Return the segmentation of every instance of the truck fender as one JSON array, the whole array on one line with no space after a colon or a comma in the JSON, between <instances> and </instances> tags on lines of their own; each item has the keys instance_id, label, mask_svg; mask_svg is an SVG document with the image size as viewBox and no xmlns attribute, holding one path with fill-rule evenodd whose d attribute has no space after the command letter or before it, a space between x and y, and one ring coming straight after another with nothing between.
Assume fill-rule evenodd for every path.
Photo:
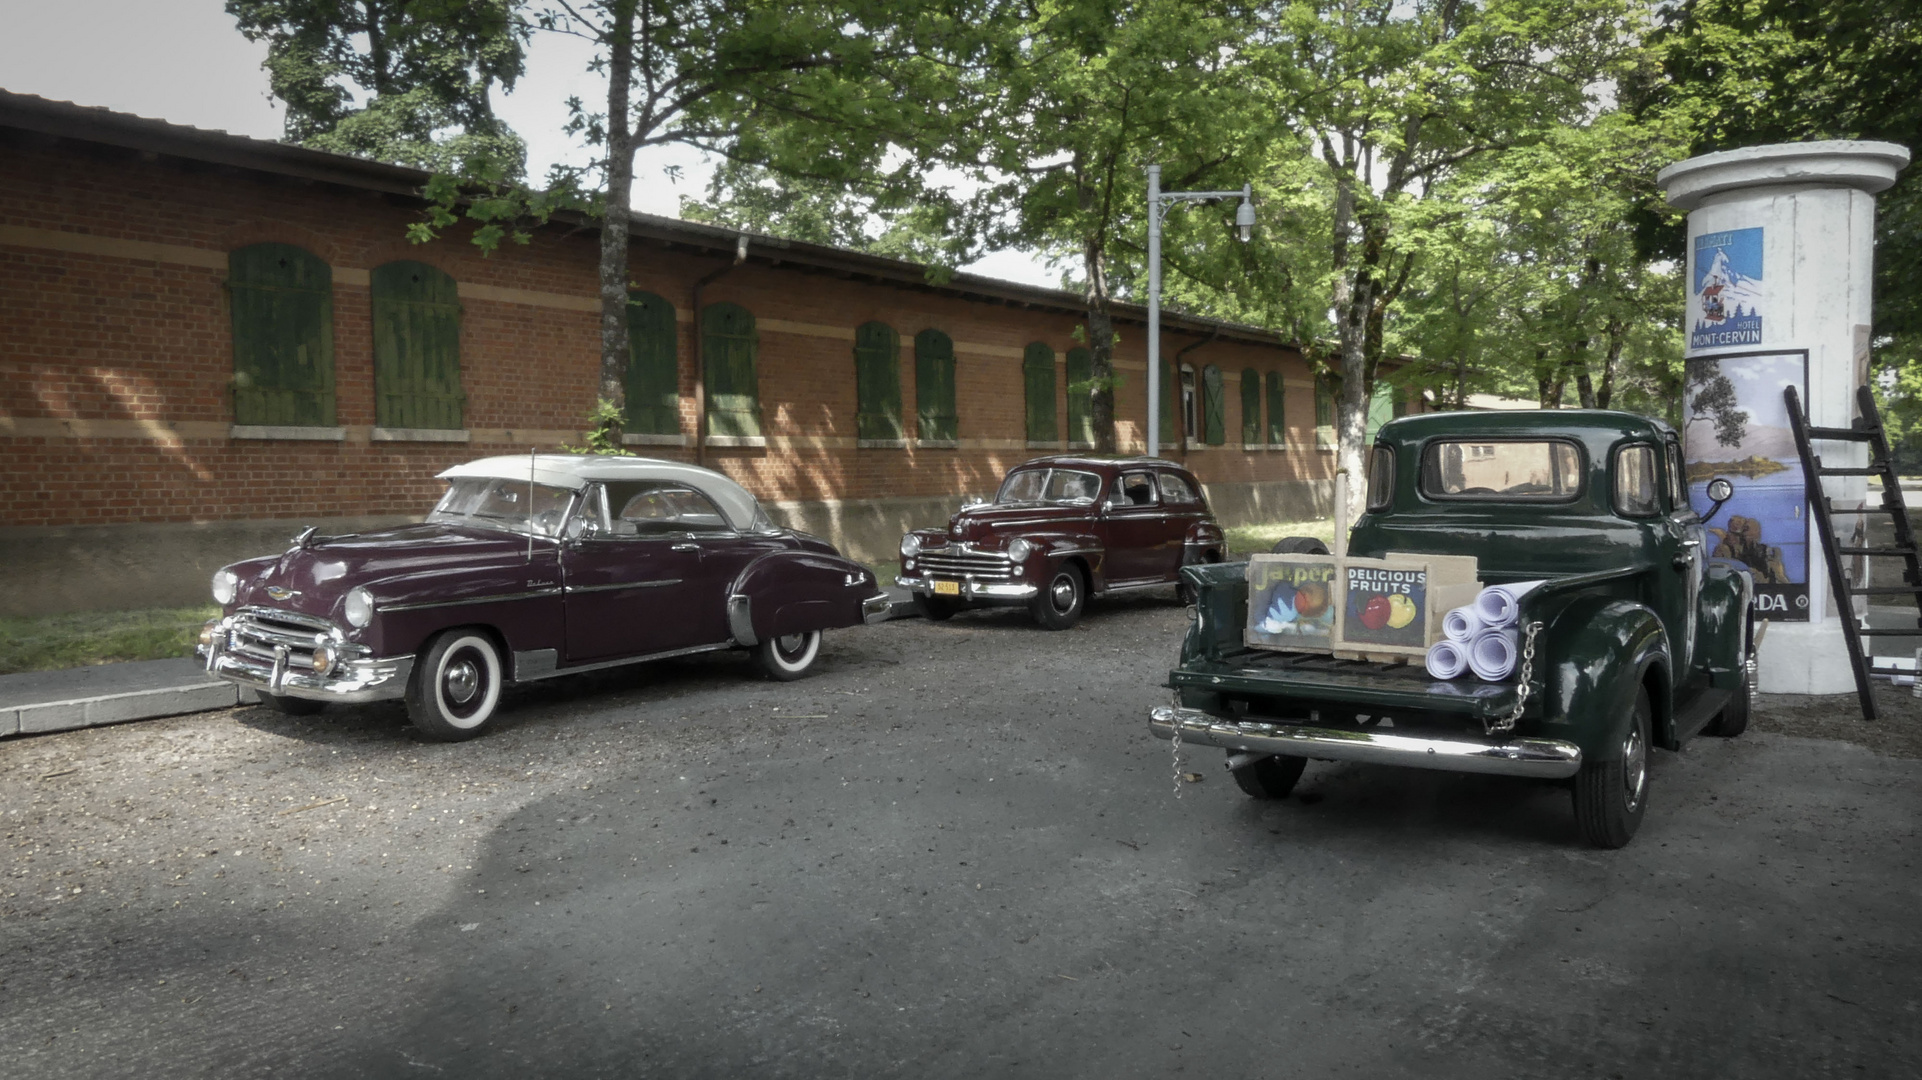
<instances>
[{"instance_id":1,"label":"truck fender","mask_svg":"<svg viewBox=\"0 0 1922 1080\"><path fill-rule=\"evenodd\" d=\"M1541 637L1550 667L1546 677L1544 734L1573 741L1583 749L1584 761L1606 761L1618 758L1631 716L1629 705L1638 686L1647 683L1654 722L1653 741L1662 746L1672 745L1671 662L1664 625L1651 609L1634 601L1593 596L1575 599L1547 619Z\"/></svg>"},{"instance_id":2,"label":"truck fender","mask_svg":"<svg viewBox=\"0 0 1922 1080\"><path fill-rule=\"evenodd\" d=\"M862 603L879 590L865 566L841 557L813 551L782 550L762 555L745 566L730 586L727 607L729 632L739 646L752 646L769 639L795 633L859 625L863 622Z\"/></svg>"},{"instance_id":3,"label":"truck fender","mask_svg":"<svg viewBox=\"0 0 1922 1080\"><path fill-rule=\"evenodd\" d=\"M1697 666L1708 673L1711 686L1720 689L1736 689L1745 676L1745 663L1752 644L1749 639L1752 622L1753 582L1751 573L1744 567L1722 560L1710 562L1707 579L1699 597Z\"/></svg>"},{"instance_id":4,"label":"truck fender","mask_svg":"<svg viewBox=\"0 0 1922 1080\"><path fill-rule=\"evenodd\" d=\"M1204 519L1191 525L1184 538L1182 565L1222 561L1227 549L1224 533L1216 523Z\"/></svg>"},{"instance_id":5,"label":"truck fender","mask_svg":"<svg viewBox=\"0 0 1922 1080\"><path fill-rule=\"evenodd\" d=\"M1023 534L1040 548L1041 567L1050 576L1061 563L1078 560L1087 570L1088 586L1092 593L1106 590L1105 563L1105 547L1099 537L1091 533L1071 532Z\"/></svg>"}]
</instances>

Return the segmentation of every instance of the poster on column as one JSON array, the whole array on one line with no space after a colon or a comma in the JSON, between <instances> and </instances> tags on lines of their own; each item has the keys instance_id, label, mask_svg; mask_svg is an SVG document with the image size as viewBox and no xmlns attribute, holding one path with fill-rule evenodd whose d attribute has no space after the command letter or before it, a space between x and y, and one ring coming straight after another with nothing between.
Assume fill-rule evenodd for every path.
<instances>
[{"instance_id":1,"label":"poster on column","mask_svg":"<svg viewBox=\"0 0 1922 1080\"><path fill-rule=\"evenodd\" d=\"M1783 398L1784 387L1794 386L1802 400L1807 401L1807 351L1691 356L1685 362L1683 430L1688 490L1692 506L1705 517L1710 557L1744 563L1754 575L1756 615L1771 620L1806 621L1809 617L1809 536L1804 478ZM1718 477L1729 480L1735 493L1709 518L1712 502L1705 492L1709 482Z\"/></svg>"},{"instance_id":2,"label":"poster on column","mask_svg":"<svg viewBox=\"0 0 1922 1080\"><path fill-rule=\"evenodd\" d=\"M1768 301L1763 274L1764 228L1757 227L1697 234L1691 248L1691 287L1688 297L1689 351L1757 346L1763 342L1763 320Z\"/></svg>"}]
</instances>

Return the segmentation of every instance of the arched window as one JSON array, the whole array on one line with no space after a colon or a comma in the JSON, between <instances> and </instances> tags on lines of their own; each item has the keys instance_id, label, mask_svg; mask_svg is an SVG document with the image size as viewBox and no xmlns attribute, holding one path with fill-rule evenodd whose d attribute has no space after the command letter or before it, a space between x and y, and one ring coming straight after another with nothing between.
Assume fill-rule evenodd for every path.
<instances>
[{"instance_id":1,"label":"arched window","mask_svg":"<svg viewBox=\"0 0 1922 1080\"><path fill-rule=\"evenodd\" d=\"M1241 374L1240 391L1242 412L1241 419L1241 433L1244 446L1258 446L1262 441L1261 410L1261 375L1252 368L1245 368Z\"/></svg>"},{"instance_id":2,"label":"arched window","mask_svg":"<svg viewBox=\"0 0 1922 1080\"><path fill-rule=\"evenodd\" d=\"M1209 364L1202 372L1203 394L1203 438L1207 445L1216 446L1225 444L1225 390L1223 377L1219 368Z\"/></svg>"},{"instance_id":3,"label":"arched window","mask_svg":"<svg viewBox=\"0 0 1922 1080\"><path fill-rule=\"evenodd\" d=\"M378 266L369 274L373 324L376 425L388 429L459 429L463 427L463 395L459 353L461 309L455 279L438 269L420 262L401 260Z\"/></svg>"},{"instance_id":4,"label":"arched window","mask_svg":"<svg viewBox=\"0 0 1922 1080\"><path fill-rule=\"evenodd\" d=\"M927 329L918 333L915 340L918 435L922 442L953 445L957 440L955 361L952 339L941 330Z\"/></svg>"},{"instance_id":5,"label":"arched window","mask_svg":"<svg viewBox=\"0 0 1922 1080\"><path fill-rule=\"evenodd\" d=\"M1056 417L1056 370L1054 350L1043 342L1033 342L1025 347L1023 359L1023 371L1026 439L1031 442L1052 443L1058 440Z\"/></svg>"},{"instance_id":6,"label":"arched window","mask_svg":"<svg viewBox=\"0 0 1922 1080\"><path fill-rule=\"evenodd\" d=\"M864 441L899 443L903 438L900 411L899 358L899 335L893 328L884 322L870 321L857 328L855 348L857 395L857 439Z\"/></svg>"},{"instance_id":7,"label":"arched window","mask_svg":"<svg viewBox=\"0 0 1922 1080\"><path fill-rule=\"evenodd\" d=\"M709 305L702 311L703 355L708 434L721 438L759 438L762 434L758 396L757 358L758 338L753 315L735 303L722 302Z\"/></svg>"},{"instance_id":8,"label":"arched window","mask_svg":"<svg viewBox=\"0 0 1922 1080\"><path fill-rule=\"evenodd\" d=\"M230 252L228 285L231 299L234 361L233 396L234 424L250 426L333 426L336 422L333 360L331 271L327 264L299 246L264 242Z\"/></svg>"},{"instance_id":9,"label":"arched window","mask_svg":"<svg viewBox=\"0 0 1922 1080\"><path fill-rule=\"evenodd\" d=\"M630 289L627 309L630 352L625 382L626 432L638 435L675 436L681 435L679 371L678 364L678 332L675 308L670 302L651 292Z\"/></svg>"},{"instance_id":10,"label":"arched window","mask_svg":"<svg viewBox=\"0 0 1922 1080\"><path fill-rule=\"evenodd\" d=\"M1278 371L1271 371L1266 375L1268 420L1267 426L1268 442L1272 447L1284 447L1286 443L1285 392L1282 373Z\"/></svg>"},{"instance_id":11,"label":"arched window","mask_svg":"<svg viewBox=\"0 0 1922 1080\"><path fill-rule=\"evenodd\" d=\"M1067 437L1071 445L1091 448L1095 441L1092 413L1092 398L1094 392L1091 351L1084 347L1069 349L1065 359L1067 390Z\"/></svg>"}]
</instances>

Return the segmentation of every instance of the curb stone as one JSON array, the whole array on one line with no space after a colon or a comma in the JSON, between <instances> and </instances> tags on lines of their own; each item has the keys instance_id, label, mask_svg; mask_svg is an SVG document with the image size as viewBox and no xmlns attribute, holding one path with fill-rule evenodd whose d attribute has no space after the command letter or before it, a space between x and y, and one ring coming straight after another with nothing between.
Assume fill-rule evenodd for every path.
<instances>
[{"instance_id":1,"label":"curb stone","mask_svg":"<svg viewBox=\"0 0 1922 1080\"><path fill-rule=\"evenodd\" d=\"M0 710L0 737L47 733L233 707L240 703L239 688L232 683L197 683L76 699L11 706Z\"/></svg>"}]
</instances>

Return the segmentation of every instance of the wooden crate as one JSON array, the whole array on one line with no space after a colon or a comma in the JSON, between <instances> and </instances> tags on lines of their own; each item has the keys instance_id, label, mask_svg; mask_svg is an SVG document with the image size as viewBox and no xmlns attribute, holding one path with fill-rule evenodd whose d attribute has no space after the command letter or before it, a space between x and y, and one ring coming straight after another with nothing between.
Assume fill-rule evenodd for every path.
<instances>
[{"instance_id":1,"label":"wooden crate","mask_svg":"<svg viewBox=\"0 0 1922 1080\"><path fill-rule=\"evenodd\" d=\"M1480 589L1477 560L1473 557L1391 553L1384 559L1344 558L1340 571L1342 603L1337 619L1334 644L1330 651L1339 658L1389 662L1422 662L1430 645L1443 637L1442 620L1448 610L1472 602Z\"/></svg>"},{"instance_id":2,"label":"wooden crate","mask_svg":"<svg viewBox=\"0 0 1922 1080\"><path fill-rule=\"evenodd\" d=\"M1338 614L1341 603L1339 593L1339 559L1330 555L1286 554L1257 554L1250 557L1247 570L1249 606L1243 641L1251 647L1297 652L1329 653L1334 647Z\"/></svg>"}]
</instances>

